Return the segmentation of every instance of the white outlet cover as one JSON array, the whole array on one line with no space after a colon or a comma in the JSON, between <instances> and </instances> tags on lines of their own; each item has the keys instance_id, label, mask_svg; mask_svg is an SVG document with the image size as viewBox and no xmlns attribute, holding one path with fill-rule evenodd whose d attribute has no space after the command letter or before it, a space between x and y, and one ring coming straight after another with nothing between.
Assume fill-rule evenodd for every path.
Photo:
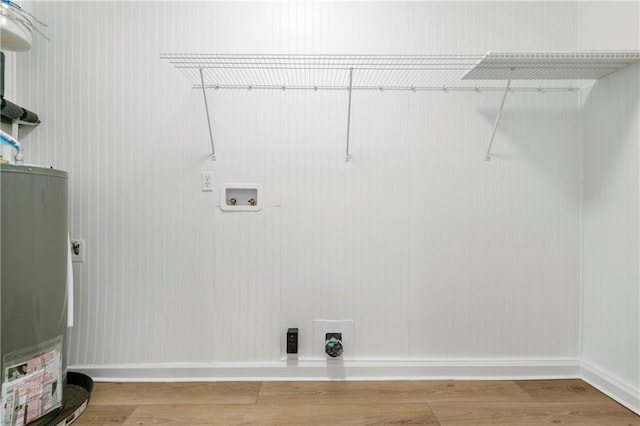
<instances>
[{"instance_id":1,"label":"white outlet cover","mask_svg":"<svg viewBox=\"0 0 640 426\"><path fill-rule=\"evenodd\" d=\"M213 172L202 172L201 175L201 191L205 192L209 192L213 191Z\"/></svg>"},{"instance_id":2,"label":"white outlet cover","mask_svg":"<svg viewBox=\"0 0 640 426\"><path fill-rule=\"evenodd\" d=\"M354 320L328 320L318 319L313 321L313 357L316 359L327 359L324 349L326 333L337 332L342 333L342 339L344 350L341 358L347 360L354 359L356 353L355 348Z\"/></svg>"}]
</instances>

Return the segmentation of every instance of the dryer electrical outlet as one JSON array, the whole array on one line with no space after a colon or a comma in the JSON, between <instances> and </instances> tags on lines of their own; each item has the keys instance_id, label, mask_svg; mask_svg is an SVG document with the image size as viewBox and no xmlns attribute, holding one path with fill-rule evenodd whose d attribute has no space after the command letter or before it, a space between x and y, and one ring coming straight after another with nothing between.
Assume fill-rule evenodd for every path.
<instances>
[{"instance_id":1,"label":"dryer electrical outlet","mask_svg":"<svg viewBox=\"0 0 640 426\"><path fill-rule=\"evenodd\" d=\"M313 321L313 357L316 359L325 359L329 361L340 359L353 359L356 354L356 350L354 328L354 320L327 320L319 319ZM331 357L326 351L326 347L327 337L340 336L340 342L342 347L342 351L338 357Z\"/></svg>"},{"instance_id":2,"label":"dryer electrical outlet","mask_svg":"<svg viewBox=\"0 0 640 426\"><path fill-rule=\"evenodd\" d=\"M334 359L338 359L342 357L344 351L344 347L342 341L342 333L338 332L330 332L325 334L325 353L329 358Z\"/></svg>"}]
</instances>

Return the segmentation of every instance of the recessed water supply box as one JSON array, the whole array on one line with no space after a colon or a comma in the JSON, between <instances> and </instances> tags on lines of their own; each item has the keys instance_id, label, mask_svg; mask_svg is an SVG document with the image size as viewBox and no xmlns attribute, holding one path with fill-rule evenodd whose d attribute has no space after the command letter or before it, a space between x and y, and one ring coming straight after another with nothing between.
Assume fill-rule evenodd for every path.
<instances>
[{"instance_id":1,"label":"recessed water supply box","mask_svg":"<svg viewBox=\"0 0 640 426\"><path fill-rule=\"evenodd\" d=\"M220 208L224 211L257 211L261 210L262 202L262 188L261 184L250 183L246 184L223 184L220 189Z\"/></svg>"}]
</instances>

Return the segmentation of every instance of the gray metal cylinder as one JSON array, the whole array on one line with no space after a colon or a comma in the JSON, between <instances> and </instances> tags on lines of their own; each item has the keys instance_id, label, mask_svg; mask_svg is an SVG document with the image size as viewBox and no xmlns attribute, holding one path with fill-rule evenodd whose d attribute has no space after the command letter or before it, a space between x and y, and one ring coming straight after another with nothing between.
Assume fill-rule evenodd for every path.
<instances>
[{"instance_id":1,"label":"gray metal cylinder","mask_svg":"<svg viewBox=\"0 0 640 426\"><path fill-rule=\"evenodd\" d=\"M0 283L0 349L3 373L5 355L31 347L61 336L63 340L62 355L62 377L66 380L67 294L66 290L68 253L68 187L67 172L41 167L4 165L0 166L0 210L1 214L0 231L1 246L0 251L1 266Z\"/></svg>"}]
</instances>

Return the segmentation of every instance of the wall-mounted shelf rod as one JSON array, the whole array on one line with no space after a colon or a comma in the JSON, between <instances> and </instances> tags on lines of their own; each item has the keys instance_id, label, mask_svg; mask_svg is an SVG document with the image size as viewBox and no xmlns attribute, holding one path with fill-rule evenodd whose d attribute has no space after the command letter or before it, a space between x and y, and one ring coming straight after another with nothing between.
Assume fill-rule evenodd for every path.
<instances>
[{"instance_id":1,"label":"wall-mounted shelf rod","mask_svg":"<svg viewBox=\"0 0 640 426\"><path fill-rule=\"evenodd\" d=\"M202 68L200 68L199 71L204 102L207 121L210 140L212 152L211 157L211 161L216 161L216 156L213 137L210 117L207 98L204 81L203 72Z\"/></svg>"},{"instance_id":2,"label":"wall-mounted shelf rod","mask_svg":"<svg viewBox=\"0 0 640 426\"><path fill-rule=\"evenodd\" d=\"M485 161L489 161L491 158L491 150L499 122L500 122L501 117L504 107L507 95L510 89L511 80L508 80L505 88L501 103L493 128L490 140L485 157Z\"/></svg>"},{"instance_id":3,"label":"wall-mounted shelf rod","mask_svg":"<svg viewBox=\"0 0 640 426\"><path fill-rule=\"evenodd\" d=\"M426 87L422 86L417 87L407 86L351 86L351 91L391 91L434 92L502 92L505 88L499 87L482 86L468 87L446 86L430 86ZM272 85L221 85L205 84L204 89L223 90L297 90L322 91L341 91L350 90L350 86L294 86ZM526 87L512 86L510 92L535 92L542 93L565 92L575 92L581 89L576 86L555 87L545 86ZM203 86L199 84L191 86L193 89L202 90Z\"/></svg>"},{"instance_id":4,"label":"wall-mounted shelf rod","mask_svg":"<svg viewBox=\"0 0 640 426\"><path fill-rule=\"evenodd\" d=\"M347 124L346 143L346 154L345 161L348 162L350 161L350 152L349 148L350 136L350 132L351 110L352 90L353 74L353 69L350 69L349 71L348 106Z\"/></svg>"}]
</instances>

